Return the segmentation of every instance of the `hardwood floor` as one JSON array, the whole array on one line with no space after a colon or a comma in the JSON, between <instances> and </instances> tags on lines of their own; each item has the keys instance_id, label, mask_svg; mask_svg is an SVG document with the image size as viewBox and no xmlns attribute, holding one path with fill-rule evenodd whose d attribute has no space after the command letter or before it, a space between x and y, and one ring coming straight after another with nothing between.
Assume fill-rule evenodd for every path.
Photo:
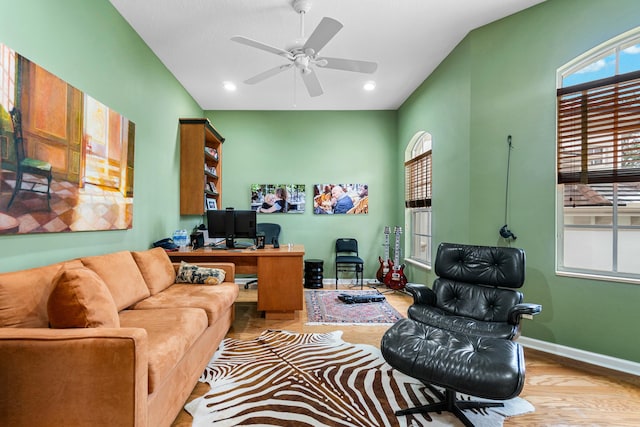
<instances>
[{"instance_id":1,"label":"hardwood floor","mask_svg":"<svg viewBox=\"0 0 640 427\"><path fill-rule=\"evenodd\" d=\"M507 419L504 426L640 426L640 377L626 374L559 357L538 351L525 348L526 382L520 397L527 399L536 408L535 412ZM305 325L307 315L306 311L299 312L295 320L267 320L261 317L256 309L257 292L255 288L246 290L241 286L240 295L236 303L236 319L227 337L246 339L255 337L266 329L280 329L303 333L342 330L344 341L373 345L379 347L380 340L388 326L338 326L333 325L311 326ZM401 293L388 293L386 298L399 312L405 314L413 298ZM190 415L183 410L173 423L173 427L188 427L193 423ZM204 394L209 388L199 383L194 389L189 401Z\"/></svg>"}]
</instances>

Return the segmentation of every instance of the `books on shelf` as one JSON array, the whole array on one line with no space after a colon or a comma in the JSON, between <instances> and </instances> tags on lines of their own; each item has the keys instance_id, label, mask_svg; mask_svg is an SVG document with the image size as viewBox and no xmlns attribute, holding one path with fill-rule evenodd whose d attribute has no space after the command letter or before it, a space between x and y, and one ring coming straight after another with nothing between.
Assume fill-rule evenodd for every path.
<instances>
[{"instance_id":1,"label":"books on shelf","mask_svg":"<svg viewBox=\"0 0 640 427\"><path fill-rule=\"evenodd\" d=\"M217 177L217 172L215 167L211 167L205 164L204 167L205 172L207 172L212 175L216 177Z\"/></svg>"},{"instance_id":2,"label":"books on shelf","mask_svg":"<svg viewBox=\"0 0 640 427\"><path fill-rule=\"evenodd\" d=\"M205 152L211 156L216 160L218 160L218 156L219 157L217 149L211 147L205 146Z\"/></svg>"}]
</instances>

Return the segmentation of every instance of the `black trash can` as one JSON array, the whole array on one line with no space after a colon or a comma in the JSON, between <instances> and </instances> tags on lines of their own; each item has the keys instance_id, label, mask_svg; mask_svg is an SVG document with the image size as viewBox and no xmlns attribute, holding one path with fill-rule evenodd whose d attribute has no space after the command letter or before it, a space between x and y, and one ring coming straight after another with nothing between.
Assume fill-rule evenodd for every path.
<instances>
[{"instance_id":1,"label":"black trash can","mask_svg":"<svg viewBox=\"0 0 640 427\"><path fill-rule=\"evenodd\" d=\"M304 261L305 265L305 274L304 287L314 289L323 288L323 260L319 259L309 259Z\"/></svg>"}]
</instances>

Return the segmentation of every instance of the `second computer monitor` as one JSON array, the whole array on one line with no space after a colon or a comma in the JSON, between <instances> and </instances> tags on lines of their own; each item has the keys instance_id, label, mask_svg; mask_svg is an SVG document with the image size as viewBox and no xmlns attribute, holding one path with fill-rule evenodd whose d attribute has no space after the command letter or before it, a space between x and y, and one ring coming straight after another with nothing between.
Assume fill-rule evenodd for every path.
<instances>
[{"instance_id":1,"label":"second computer monitor","mask_svg":"<svg viewBox=\"0 0 640 427\"><path fill-rule=\"evenodd\" d=\"M256 221L257 223L256 211L248 210L236 210L232 208L228 208L224 210L207 210L208 233L210 238L224 238L226 248L232 248L239 246L251 246L251 244L244 243L244 244L236 242L235 239L250 239L255 240L256 236Z\"/></svg>"}]
</instances>

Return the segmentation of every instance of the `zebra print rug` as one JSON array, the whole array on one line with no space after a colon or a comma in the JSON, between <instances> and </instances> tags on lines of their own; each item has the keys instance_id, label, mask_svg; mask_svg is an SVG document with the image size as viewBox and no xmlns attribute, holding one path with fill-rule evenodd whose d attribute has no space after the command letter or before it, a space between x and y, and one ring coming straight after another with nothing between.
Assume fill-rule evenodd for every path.
<instances>
[{"instance_id":1,"label":"zebra print rug","mask_svg":"<svg viewBox=\"0 0 640 427\"><path fill-rule=\"evenodd\" d=\"M448 413L425 415L417 414L404 417L395 417L394 410L434 402L434 398L423 384L391 368L383 359L378 349L372 346L346 343L341 338L342 332L300 334L269 329L253 340L225 339L200 378L211 386L210 392L186 405L185 409L194 417L193 426L318 426L370 427L385 426L442 426L459 425L458 421ZM466 412L475 426L501 426L505 417L533 411L533 407L523 399L517 398L508 401L504 408L494 408L474 413Z\"/></svg>"}]
</instances>

